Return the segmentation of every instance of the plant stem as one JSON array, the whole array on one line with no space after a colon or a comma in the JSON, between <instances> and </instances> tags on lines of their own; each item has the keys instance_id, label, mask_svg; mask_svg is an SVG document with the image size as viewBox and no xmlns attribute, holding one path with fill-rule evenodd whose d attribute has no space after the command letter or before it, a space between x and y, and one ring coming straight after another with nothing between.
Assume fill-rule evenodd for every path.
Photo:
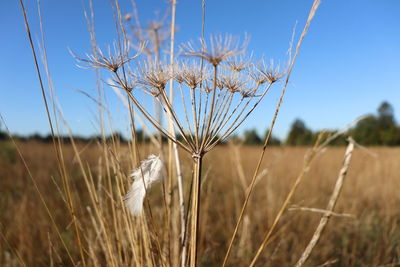
<instances>
[{"instance_id":1,"label":"plant stem","mask_svg":"<svg viewBox=\"0 0 400 267\"><path fill-rule=\"evenodd\" d=\"M192 191L191 222L191 228L190 251L190 264L189 266L193 267L197 266L197 249L198 233L198 229L200 213L200 204L201 182L202 155L198 155L198 156L194 158L193 172L193 187Z\"/></svg>"},{"instance_id":2,"label":"plant stem","mask_svg":"<svg viewBox=\"0 0 400 267\"><path fill-rule=\"evenodd\" d=\"M294 267L301 267L306 262L315 246L319 240L322 233L332 214L343 186L344 180L346 176L354 148L354 141L350 136L348 140L349 142L345 154L342 167L339 173L333 192L331 196L325 212L321 219L319 224L306 248L302 254L302 255Z\"/></svg>"}]
</instances>

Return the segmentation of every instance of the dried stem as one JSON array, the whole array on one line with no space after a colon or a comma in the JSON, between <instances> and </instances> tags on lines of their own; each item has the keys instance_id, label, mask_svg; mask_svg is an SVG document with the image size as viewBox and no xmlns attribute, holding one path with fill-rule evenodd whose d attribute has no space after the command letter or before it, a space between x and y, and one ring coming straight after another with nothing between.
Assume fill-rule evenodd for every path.
<instances>
[{"instance_id":1,"label":"dried stem","mask_svg":"<svg viewBox=\"0 0 400 267\"><path fill-rule=\"evenodd\" d=\"M56 144L56 140L53 125L50 114L49 107L45 92L40 70L37 59L35 48L32 39L29 25L25 8L23 1L24 0L20 0L21 10L23 14L25 25L26 30L30 45L32 54L34 58L35 67L37 72L37 76L39 80L42 95L51 132L52 138L52 142L56 153L59 170L62 178L65 193L67 197L68 203L68 207L73 223L78 244L81 258L83 265L86 266L85 258L83 251L83 245L82 245L80 232L77 224L77 220L69 183L67 179L66 174L65 165L61 163L63 162L61 152L59 148Z\"/></svg>"},{"instance_id":2,"label":"dried stem","mask_svg":"<svg viewBox=\"0 0 400 267\"><path fill-rule=\"evenodd\" d=\"M249 266L254 266L261 253L266 246L269 242L272 236L272 234L277 226L282 216L290 202L296 190L310 168L311 164L315 158L320 147L320 142L323 135L319 135L317 140L313 148L306 157L303 167L301 172L296 179L291 189L288 194L279 211L275 218L273 223L268 231L256 253Z\"/></svg>"},{"instance_id":3,"label":"dried stem","mask_svg":"<svg viewBox=\"0 0 400 267\"><path fill-rule=\"evenodd\" d=\"M192 195L191 218L191 232L190 247L190 251L189 266L193 267L197 266L197 255L198 253L197 248L199 228L200 208L201 181L202 156L200 155L193 158L194 161L193 166L193 174Z\"/></svg>"},{"instance_id":4,"label":"dried stem","mask_svg":"<svg viewBox=\"0 0 400 267\"><path fill-rule=\"evenodd\" d=\"M317 243L328 221L332 215L335 206L343 186L344 180L346 176L350 163L350 162L354 148L354 142L350 136L348 139L349 143L346 150L344 157L343 164L338 176L333 192L331 196L325 212L320 221L309 243L298 261L294 267L301 267L306 261L310 255L313 249Z\"/></svg>"},{"instance_id":5,"label":"dried stem","mask_svg":"<svg viewBox=\"0 0 400 267\"><path fill-rule=\"evenodd\" d=\"M305 35L307 32L310 24L320 3L320 0L315 0L312 7L307 21L300 38L297 44L295 54L293 58L290 63L288 71L286 75L284 86L283 84L281 95L276 108L275 113L273 118L267 135L265 139L261 154L254 173L244 202L237 222L226 253L222 266L224 267L226 264L232 248L234 240L236 236L244 214L245 209L247 208L248 202L253 191L256 180L257 175L264 157L267 146L269 141L280 109L291 74L293 68L298 54L298 52Z\"/></svg>"},{"instance_id":6,"label":"dried stem","mask_svg":"<svg viewBox=\"0 0 400 267\"><path fill-rule=\"evenodd\" d=\"M180 244L181 250L181 263L182 267L184 267L185 260L186 258L187 246L185 245L184 238L186 230L185 212L184 199L181 164L180 161L177 144L169 140L169 162L173 163L172 162L172 151L175 161L176 173L177 177L178 187L178 193L180 212L180 218L181 228L180 233L181 239ZM171 32L170 55L170 65L174 67L174 55L175 33L176 4L176 0L172 0L171 5L172 5L171 24ZM173 103L174 98L174 94L173 79L171 79L169 83L170 87L169 96L171 102ZM173 127L172 117L169 117L169 129L175 139L176 137ZM170 193L172 196L172 172L170 175L171 179L169 182L170 189Z\"/></svg>"}]
</instances>

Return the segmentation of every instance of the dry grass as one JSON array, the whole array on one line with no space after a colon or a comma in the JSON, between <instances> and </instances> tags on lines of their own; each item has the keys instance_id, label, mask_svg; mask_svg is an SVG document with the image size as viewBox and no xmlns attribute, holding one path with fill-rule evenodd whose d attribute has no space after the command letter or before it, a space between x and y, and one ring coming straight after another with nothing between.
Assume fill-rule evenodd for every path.
<instances>
[{"instance_id":1,"label":"dry grass","mask_svg":"<svg viewBox=\"0 0 400 267\"><path fill-rule=\"evenodd\" d=\"M353 214L355 218L343 217L332 217L309 261L309 266L317 266L329 261L335 262L330 266L376 266L400 262L400 227L399 198L400 148L370 148L377 154L376 158L360 150L355 151L344 188L335 212ZM2 154L0 161L0 224L0 266L19 266L18 254L27 266L70 265L69 259L39 198L24 166L18 157L13 160ZM249 183L259 156L260 147L243 147L219 146L205 158L203 190L201 202L199 260L201 266L217 266L221 263L225 253L245 196L245 188ZM228 266L246 266L252 258L302 167L306 148L269 148L260 170L265 174L257 183L232 251ZM62 237L76 264L80 258L67 208L56 185L61 186L61 180L58 176L57 161L51 144L29 142L18 144L31 172L53 215ZM291 266L295 264L311 237L321 217L319 213L295 210L286 212L272 238L272 242L262 254L256 266ZM344 148L329 148L318 157L296 192L291 204L311 208L325 208L342 164ZM102 265L109 261L101 249L90 244L98 244L98 237L91 231L92 221L86 206L92 206L79 163L71 145L64 145L63 152L66 167L70 175L71 186L77 209L78 224L81 230L86 250L92 249L96 257L87 257L87 266ZM82 161L96 181L109 170L112 183L117 182L118 170L106 167L102 145L77 144ZM158 234L162 235L164 230L163 223L164 213L161 183L151 190L149 198L154 220L159 230ZM114 147L110 144L110 149L116 153L121 173L127 174L132 169L128 146L124 145ZM183 158L184 183L189 186L191 168L189 159ZM140 148L141 155L147 155L153 148L146 146ZM171 233L179 233L178 224L173 224ZM241 158L239 164L234 152L236 148ZM171 214L176 214L179 208L175 205ZM103 221L112 220L111 212ZM114 207L117 211L122 208L117 202ZM161 247L166 247L160 238ZM173 243L170 250L175 251Z\"/></svg>"},{"instance_id":2,"label":"dry grass","mask_svg":"<svg viewBox=\"0 0 400 267\"><path fill-rule=\"evenodd\" d=\"M202 36L200 49L190 45L183 46L185 56L196 57L200 72L177 66L174 57L174 26L171 27L171 65L161 64L158 26L153 29L155 36L155 65L150 55L145 63L139 65L139 75L131 73L130 63L144 48L140 42L138 54L130 55L127 37L118 0L112 4L118 39L114 47L114 53L104 54L96 44L92 6L87 18L94 53L86 59L78 58L85 66L110 70L114 84L127 94L132 136L136 138L136 117L134 105L154 128L169 139L168 148L157 145L120 144L116 139L106 140L100 81L97 70L99 101L99 121L103 139L90 144L76 143L69 131L70 145L55 137L63 127L69 128L53 98L47 99L38 62L22 0L20 0L22 10L53 139L53 145L29 142L17 144L14 152L11 144L1 144L6 153L0 153L0 163L5 175L1 182L0 208L5 209L0 218L0 262L7 266L17 265L52 266L212 266L217 265L246 266L290 266L296 263L314 232L331 192L341 166L344 149L336 148L317 154L321 147L317 146L305 157L307 148L267 148L267 144L277 118L300 46L320 1L315 0L293 55L289 52L288 66L283 75L270 66L263 70L256 63L246 72L247 78L240 74L219 71L230 58L244 52L230 37L212 39L209 47ZM318 247L312 251L308 264L313 266L333 264L347 266L394 264L398 261L397 241L396 186L395 178L399 171L395 161L397 150L375 149L378 156L374 157L364 152L355 154L344 191L329 225L321 238L321 229L315 232L319 239ZM216 146L219 141L224 140L247 118L275 82L280 78L284 80L279 100L263 147ZM165 180L147 191L142 216L134 217L127 210L124 199L132 179L130 174L149 153L158 153L166 162ZM173 96L173 79L190 90L190 97L181 94L186 123L178 114ZM149 111L134 88L141 87L163 108ZM168 129L163 126L158 115L161 109L170 120ZM172 151L172 142L182 150L179 158L177 150ZM244 83L249 77L256 78L247 88ZM44 56L47 79L51 80L47 67L47 60ZM183 140L177 139L173 130L174 126ZM234 71L239 71L241 64L234 63ZM329 217L325 213L322 220L324 225ZM212 75L200 75L204 69ZM335 205L329 204L327 210L332 211ZM43 49L45 38L41 29ZM238 102L237 106L231 104L235 98ZM203 29L205 8L203 0ZM176 2L172 1L173 15ZM112 121L112 115L108 113L108 120ZM170 91L165 90L170 82Z\"/></svg>"}]
</instances>

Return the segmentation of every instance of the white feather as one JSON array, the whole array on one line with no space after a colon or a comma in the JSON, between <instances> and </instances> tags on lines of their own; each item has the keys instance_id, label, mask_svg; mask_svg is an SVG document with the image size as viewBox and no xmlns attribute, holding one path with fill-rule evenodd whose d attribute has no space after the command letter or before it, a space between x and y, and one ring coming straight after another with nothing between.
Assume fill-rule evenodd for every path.
<instances>
[{"instance_id":1,"label":"white feather","mask_svg":"<svg viewBox=\"0 0 400 267\"><path fill-rule=\"evenodd\" d=\"M154 183L162 179L163 175L163 163L159 156L151 155L147 159L142 161L140 166L132 172L131 177L133 178L133 182L129 191L126 195L124 200L125 204L128 209L133 215L138 216L142 213L143 203L147 190L149 190Z\"/></svg>"}]
</instances>

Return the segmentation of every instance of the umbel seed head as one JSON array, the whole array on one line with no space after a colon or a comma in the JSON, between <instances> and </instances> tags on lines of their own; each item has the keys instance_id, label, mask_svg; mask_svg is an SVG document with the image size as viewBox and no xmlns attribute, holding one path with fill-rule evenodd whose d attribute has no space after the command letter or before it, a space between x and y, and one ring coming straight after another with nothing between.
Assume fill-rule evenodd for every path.
<instances>
[{"instance_id":1,"label":"umbel seed head","mask_svg":"<svg viewBox=\"0 0 400 267\"><path fill-rule=\"evenodd\" d=\"M219 65L223 61L225 61L232 57L242 54L245 52L247 45L247 41L243 42L243 44L239 45L239 42L230 35L225 35L225 37L220 35L216 36L211 36L210 41L208 45L204 40L200 39L200 47L196 47L190 42L186 44L182 45L184 55L202 58L206 60L215 67Z\"/></svg>"}]
</instances>

